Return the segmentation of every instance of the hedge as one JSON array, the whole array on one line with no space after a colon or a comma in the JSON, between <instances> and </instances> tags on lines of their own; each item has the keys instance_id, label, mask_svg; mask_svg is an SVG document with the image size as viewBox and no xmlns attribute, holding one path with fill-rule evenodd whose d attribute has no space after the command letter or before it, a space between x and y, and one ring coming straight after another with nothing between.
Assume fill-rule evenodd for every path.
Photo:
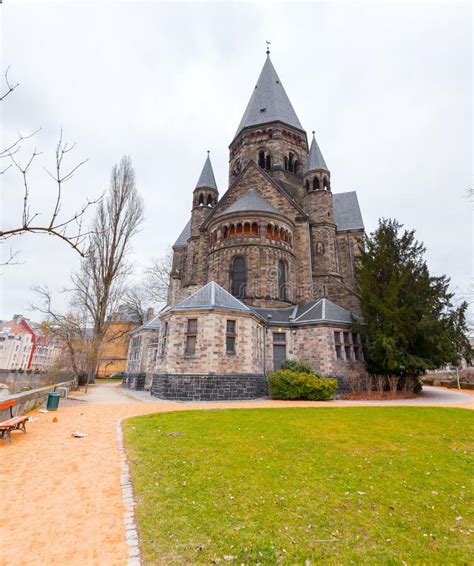
<instances>
[{"instance_id":1,"label":"hedge","mask_svg":"<svg viewBox=\"0 0 474 566\"><path fill-rule=\"evenodd\" d=\"M304 361L296 360L285 360L281 366L281 370L290 370L296 372L311 374L315 374L314 370L310 364Z\"/></svg>"},{"instance_id":2,"label":"hedge","mask_svg":"<svg viewBox=\"0 0 474 566\"><path fill-rule=\"evenodd\" d=\"M321 378L314 374L307 373L288 370L281 370L269 374L268 379L269 390L271 398L283 400L330 400L334 398L337 387L337 380L333 379Z\"/></svg>"}]
</instances>

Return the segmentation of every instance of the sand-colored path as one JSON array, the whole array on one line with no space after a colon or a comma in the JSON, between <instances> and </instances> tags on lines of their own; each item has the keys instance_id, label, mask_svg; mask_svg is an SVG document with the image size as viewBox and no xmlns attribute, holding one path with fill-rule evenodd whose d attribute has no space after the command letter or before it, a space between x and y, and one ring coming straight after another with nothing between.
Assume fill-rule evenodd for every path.
<instances>
[{"instance_id":1,"label":"sand-colored path","mask_svg":"<svg viewBox=\"0 0 474 566\"><path fill-rule=\"evenodd\" d=\"M116 430L117 420L125 417L161 411L243 407L334 406L348 406L356 403L342 402L322 403L261 401L234 403L193 403L151 402L149 397L130 396L112 384L93 387L88 397L89 402L80 403L45 414L36 411L31 415L39 420L27 424L28 434L14 433L12 445L0 441L1 470L0 475L0 562L1 566L20 565L102 566L127 565L127 548L124 537L124 510L120 485L120 464ZM445 405L474 408L474 397L453 397L449 395ZM86 431L87 437L79 439L71 436L73 430Z\"/></svg>"}]
</instances>

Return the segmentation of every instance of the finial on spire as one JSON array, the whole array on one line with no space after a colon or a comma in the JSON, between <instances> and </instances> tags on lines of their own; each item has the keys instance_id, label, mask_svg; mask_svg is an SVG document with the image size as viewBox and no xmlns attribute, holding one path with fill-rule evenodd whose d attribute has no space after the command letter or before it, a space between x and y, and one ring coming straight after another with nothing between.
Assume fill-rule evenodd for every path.
<instances>
[{"instance_id":1,"label":"finial on spire","mask_svg":"<svg viewBox=\"0 0 474 566\"><path fill-rule=\"evenodd\" d=\"M315 134L315 131L314 130L312 132L314 138Z\"/></svg>"},{"instance_id":2,"label":"finial on spire","mask_svg":"<svg viewBox=\"0 0 474 566\"><path fill-rule=\"evenodd\" d=\"M210 150L207 150L208 157L210 154Z\"/></svg>"},{"instance_id":3,"label":"finial on spire","mask_svg":"<svg viewBox=\"0 0 474 566\"><path fill-rule=\"evenodd\" d=\"M270 53L270 48L271 42L267 40L266 39L266 43L267 47L266 50L266 54L269 55Z\"/></svg>"}]
</instances>

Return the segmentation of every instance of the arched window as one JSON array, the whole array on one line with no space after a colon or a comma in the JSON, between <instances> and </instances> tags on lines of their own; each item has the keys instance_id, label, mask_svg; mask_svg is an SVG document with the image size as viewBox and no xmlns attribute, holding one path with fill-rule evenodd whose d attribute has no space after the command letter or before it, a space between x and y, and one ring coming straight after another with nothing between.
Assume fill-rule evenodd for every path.
<instances>
[{"instance_id":1,"label":"arched window","mask_svg":"<svg viewBox=\"0 0 474 566\"><path fill-rule=\"evenodd\" d=\"M319 190L320 188L320 182L318 177L314 177L313 182L313 190Z\"/></svg>"},{"instance_id":2,"label":"arched window","mask_svg":"<svg viewBox=\"0 0 474 566\"><path fill-rule=\"evenodd\" d=\"M258 154L258 163L260 167L264 169L265 167L265 152L262 150L260 150Z\"/></svg>"},{"instance_id":3,"label":"arched window","mask_svg":"<svg viewBox=\"0 0 474 566\"><path fill-rule=\"evenodd\" d=\"M273 228L271 224L268 224L267 229L266 236L271 238L272 236L273 238Z\"/></svg>"},{"instance_id":4,"label":"arched window","mask_svg":"<svg viewBox=\"0 0 474 566\"><path fill-rule=\"evenodd\" d=\"M232 224L231 223L230 230L229 234L231 237L235 235L235 226L236 225Z\"/></svg>"},{"instance_id":5,"label":"arched window","mask_svg":"<svg viewBox=\"0 0 474 566\"><path fill-rule=\"evenodd\" d=\"M288 170L291 172L295 171L294 170L294 157L292 153L289 154L288 165Z\"/></svg>"},{"instance_id":6,"label":"arched window","mask_svg":"<svg viewBox=\"0 0 474 566\"><path fill-rule=\"evenodd\" d=\"M213 202L212 201L212 196L210 195L208 195L207 200L207 206L212 206Z\"/></svg>"},{"instance_id":7,"label":"arched window","mask_svg":"<svg viewBox=\"0 0 474 566\"><path fill-rule=\"evenodd\" d=\"M246 222L244 224L244 233L245 235L249 235L251 230L250 227L250 223Z\"/></svg>"},{"instance_id":8,"label":"arched window","mask_svg":"<svg viewBox=\"0 0 474 566\"><path fill-rule=\"evenodd\" d=\"M238 223L236 227L236 235L239 235L243 233L242 223Z\"/></svg>"},{"instance_id":9,"label":"arched window","mask_svg":"<svg viewBox=\"0 0 474 566\"><path fill-rule=\"evenodd\" d=\"M232 293L235 297L239 298L243 298L245 295L246 273L245 260L243 257L239 256L234 258L232 265L231 272L231 285Z\"/></svg>"},{"instance_id":10,"label":"arched window","mask_svg":"<svg viewBox=\"0 0 474 566\"><path fill-rule=\"evenodd\" d=\"M324 189L328 189L329 186L328 179L325 175L323 178L323 187Z\"/></svg>"},{"instance_id":11,"label":"arched window","mask_svg":"<svg viewBox=\"0 0 474 566\"><path fill-rule=\"evenodd\" d=\"M259 235L259 229L258 224L257 222L253 222L251 227L251 231L252 235L257 236Z\"/></svg>"},{"instance_id":12,"label":"arched window","mask_svg":"<svg viewBox=\"0 0 474 566\"><path fill-rule=\"evenodd\" d=\"M267 155L265 159L265 168L268 170L272 169L271 168L271 156L269 155Z\"/></svg>"},{"instance_id":13,"label":"arched window","mask_svg":"<svg viewBox=\"0 0 474 566\"><path fill-rule=\"evenodd\" d=\"M278 295L280 300L286 300L286 266L284 260L279 260L278 265Z\"/></svg>"},{"instance_id":14,"label":"arched window","mask_svg":"<svg viewBox=\"0 0 474 566\"><path fill-rule=\"evenodd\" d=\"M204 195L202 193L199 195L199 199L198 202L199 206L203 206L204 204Z\"/></svg>"}]
</instances>

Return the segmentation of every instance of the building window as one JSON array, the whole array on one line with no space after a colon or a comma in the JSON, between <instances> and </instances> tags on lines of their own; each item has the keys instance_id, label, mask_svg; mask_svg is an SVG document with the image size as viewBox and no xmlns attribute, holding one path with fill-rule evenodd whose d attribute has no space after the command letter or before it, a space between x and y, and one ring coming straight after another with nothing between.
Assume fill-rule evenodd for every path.
<instances>
[{"instance_id":1,"label":"building window","mask_svg":"<svg viewBox=\"0 0 474 566\"><path fill-rule=\"evenodd\" d=\"M345 332L343 333L344 337L344 343L345 357L347 361L353 360L352 359L352 346L349 332Z\"/></svg>"},{"instance_id":2,"label":"building window","mask_svg":"<svg viewBox=\"0 0 474 566\"><path fill-rule=\"evenodd\" d=\"M320 188L320 182L318 177L314 177L313 180L313 190L319 190Z\"/></svg>"},{"instance_id":3,"label":"building window","mask_svg":"<svg viewBox=\"0 0 474 566\"><path fill-rule=\"evenodd\" d=\"M236 354L236 320L226 320L226 354Z\"/></svg>"},{"instance_id":4,"label":"building window","mask_svg":"<svg viewBox=\"0 0 474 566\"><path fill-rule=\"evenodd\" d=\"M197 319L187 319L186 341L185 354L188 355L194 355L196 350L197 330Z\"/></svg>"},{"instance_id":5,"label":"building window","mask_svg":"<svg viewBox=\"0 0 474 566\"><path fill-rule=\"evenodd\" d=\"M286 301L286 266L284 260L279 260L278 265L278 292L279 300Z\"/></svg>"},{"instance_id":6,"label":"building window","mask_svg":"<svg viewBox=\"0 0 474 566\"><path fill-rule=\"evenodd\" d=\"M163 332L161 345L161 349L160 356L164 358L166 351L166 346L168 334L168 322L164 322Z\"/></svg>"},{"instance_id":7,"label":"building window","mask_svg":"<svg viewBox=\"0 0 474 566\"><path fill-rule=\"evenodd\" d=\"M243 298L245 295L246 273L245 259L239 255L233 260L231 272L231 283L232 293L235 297L239 298Z\"/></svg>"},{"instance_id":8,"label":"building window","mask_svg":"<svg viewBox=\"0 0 474 566\"><path fill-rule=\"evenodd\" d=\"M363 354L362 347L359 334L353 333L352 336L353 348L354 354L354 358L358 361L363 361Z\"/></svg>"},{"instance_id":9,"label":"building window","mask_svg":"<svg viewBox=\"0 0 474 566\"><path fill-rule=\"evenodd\" d=\"M343 359L342 352L342 348L340 332L336 331L334 333L335 350L336 354L336 358L337 360L341 360Z\"/></svg>"},{"instance_id":10,"label":"building window","mask_svg":"<svg viewBox=\"0 0 474 566\"><path fill-rule=\"evenodd\" d=\"M258 161L259 165L263 170L265 167L265 152L262 150L260 150L258 156Z\"/></svg>"}]
</instances>

